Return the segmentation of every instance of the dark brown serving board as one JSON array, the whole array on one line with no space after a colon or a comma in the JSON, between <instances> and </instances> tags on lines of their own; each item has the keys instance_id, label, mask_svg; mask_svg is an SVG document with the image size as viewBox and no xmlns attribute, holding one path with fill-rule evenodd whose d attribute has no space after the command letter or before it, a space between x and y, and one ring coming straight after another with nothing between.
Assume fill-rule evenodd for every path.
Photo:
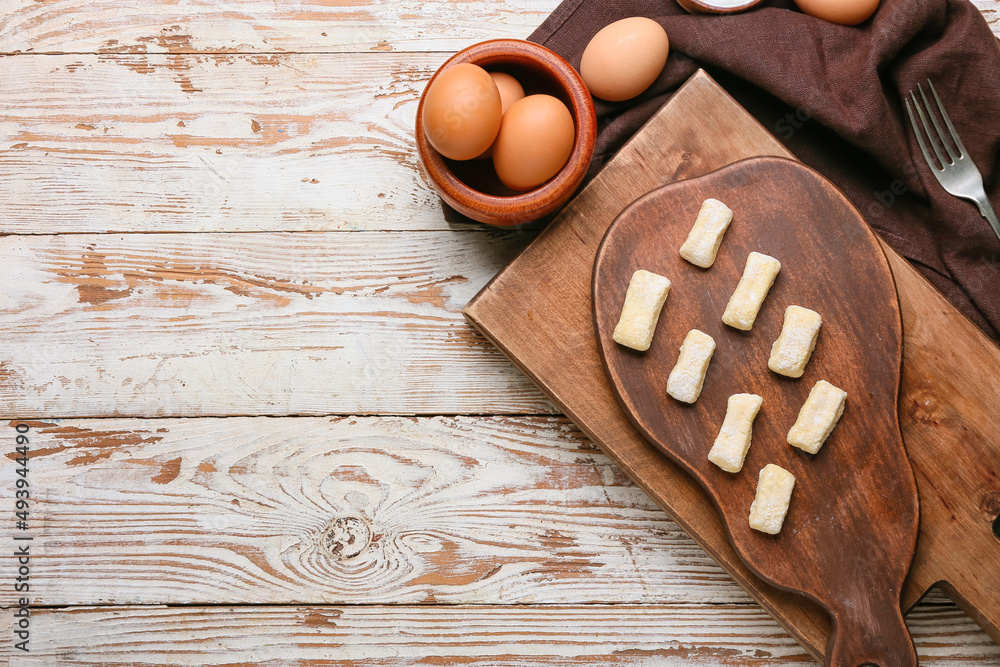
<instances>
[{"instance_id":1,"label":"dark brown serving board","mask_svg":"<svg viewBox=\"0 0 1000 667\"><path fill-rule=\"evenodd\" d=\"M628 204L658 186L706 174L741 159L767 155L794 157L704 72L695 74L525 251L511 263L465 307L465 315L560 408L806 648L821 658L831 630L828 616L816 603L766 584L743 564L729 543L721 521L709 499L693 479L646 442L628 421L611 391L597 349L591 313L591 271L599 243L614 218ZM904 335L903 364L898 416L920 494L921 527L914 560L901 597L906 609L938 582L995 639L1000 641L1000 541L992 533L992 523L1000 512L1000 422L1000 351L887 245L885 251L898 288Z\"/></svg>"},{"instance_id":2,"label":"dark brown serving board","mask_svg":"<svg viewBox=\"0 0 1000 667\"><path fill-rule=\"evenodd\" d=\"M844 196L814 171L788 159L768 157L741 161L705 176L656 189L628 206L612 223L597 253L593 276L593 309L599 349L614 391L629 418L646 439L673 459L709 493L741 558L761 579L819 601L837 620L828 656L830 664L851 667L871 663L883 666L917 664L900 605L902 584L913 557L919 518L916 484L904 448L896 414L901 362L902 334L897 295L889 265L874 234ZM612 337L632 273L641 268L670 278L672 285L649 350L640 353L615 343ZM788 446L786 435L816 381L825 379L848 393L848 408L823 448L814 456ZM767 369L771 346L781 331L786 306L810 307L824 317L819 341L802 378L785 378ZM729 395L750 392L764 398L743 470L734 475L712 464L707 457L726 413ZM750 331L740 331L722 324L721 315L742 274L747 255L755 251L777 258L783 265ZM794 496L779 536L752 531L747 522L759 471L771 462L795 475ZM691 406L666 395L665 384L686 334L695 327L717 342L701 395ZM687 263L678 253L703 201L712 196L728 204L735 214L713 266L706 270Z\"/></svg>"}]
</instances>

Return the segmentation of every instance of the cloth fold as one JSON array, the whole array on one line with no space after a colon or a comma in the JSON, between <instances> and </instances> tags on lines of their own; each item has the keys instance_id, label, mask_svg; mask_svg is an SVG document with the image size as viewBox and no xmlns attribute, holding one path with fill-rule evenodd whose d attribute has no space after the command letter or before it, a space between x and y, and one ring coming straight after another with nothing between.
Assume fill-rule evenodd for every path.
<instances>
[{"instance_id":1,"label":"cloth fold","mask_svg":"<svg viewBox=\"0 0 1000 667\"><path fill-rule=\"evenodd\" d=\"M1000 341L1000 241L973 204L946 194L927 167L906 116L903 95L932 80L971 157L980 170L993 207L1000 210L1000 46L979 10L968 0L883 0L874 17L856 28L836 25L800 13L790 0L774 0L746 13L718 16L688 14L673 0L565 0L529 38L557 52L578 69L582 52L593 35L610 22L632 16L645 16L661 22L670 40L671 53L666 67L654 84L638 98L617 104L595 100L600 126L591 177L699 66L705 69L794 154L836 184L887 242L917 267L946 297L995 341Z\"/></svg>"}]
</instances>

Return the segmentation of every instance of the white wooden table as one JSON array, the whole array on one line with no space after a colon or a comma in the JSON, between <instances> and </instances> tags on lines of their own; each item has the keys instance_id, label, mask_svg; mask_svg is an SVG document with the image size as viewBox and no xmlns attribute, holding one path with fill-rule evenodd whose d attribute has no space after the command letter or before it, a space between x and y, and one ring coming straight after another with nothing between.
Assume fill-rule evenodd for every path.
<instances>
[{"instance_id":1,"label":"white wooden table","mask_svg":"<svg viewBox=\"0 0 1000 667\"><path fill-rule=\"evenodd\" d=\"M416 101L427 78L451 52L484 38L525 36L557 5L555 0L273 2L258 0L3 0L0 4L0 235L0 452L2 595L0 656L23 665L460 664L800 665L813 661L494 349L464 323L459 310L536 232L529 229L502 231L450 220L420 174L411 138ZM932 595L909 618L923 665L1000 664L1000 648L943 596ZM17 649L18 598L30 599L28 653ZM976 0L1000 34L1000 0ZM25 474L16 459L18 427L30 453ZM30 492L22 518L15 507L18 484ZM27 564L12 554L28 547Z\"/></svg>"}]
</instances>

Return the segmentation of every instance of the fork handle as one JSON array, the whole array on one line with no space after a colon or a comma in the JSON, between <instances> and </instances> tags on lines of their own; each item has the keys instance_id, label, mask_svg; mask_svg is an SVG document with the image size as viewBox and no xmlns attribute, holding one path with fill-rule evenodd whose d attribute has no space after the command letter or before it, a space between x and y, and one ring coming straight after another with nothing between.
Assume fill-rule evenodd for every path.
<instances>
[{"instance_id":1,"label":"fork handle","mask_svg":"<svg viewBox=\"0 0 1000 667\"><path fill-rule=\"evenodd\" d=\"M976 203L982 216L989 222L993 230L1000 239L1000 222L989 200L985 196L981 199L976 199Z\"/></svg>"}]
</instances>

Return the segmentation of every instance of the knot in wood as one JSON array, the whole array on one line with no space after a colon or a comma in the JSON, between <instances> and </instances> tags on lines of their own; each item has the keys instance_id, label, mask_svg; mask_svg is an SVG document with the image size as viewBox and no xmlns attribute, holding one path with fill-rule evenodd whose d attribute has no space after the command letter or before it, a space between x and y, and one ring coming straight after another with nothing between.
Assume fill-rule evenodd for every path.
<instances>
[{"instance_id":1,"label":"knot in wood","mask_svg":"<svg viewBox=\"0 0 1000 667\"><path fill-rule=\"evenodd\" d=\"M346 560L357 556L367 548L371 541L371 529L368 523L363 518L353 515L344 515L334 519L323 533L322 538L322 545L329 555L338 560Z\"/></svg>"},{"instance_id":2,"label":"knot in wood","mask_svg":"<svg viewBox=\"0 0 1000 667\"><path fill-rule=\"evenodd\" d=\"M980 509L990 520L1000 516L1000 492L995 491L984 494L980 503Z\"/></svg>"}]
</instances>

